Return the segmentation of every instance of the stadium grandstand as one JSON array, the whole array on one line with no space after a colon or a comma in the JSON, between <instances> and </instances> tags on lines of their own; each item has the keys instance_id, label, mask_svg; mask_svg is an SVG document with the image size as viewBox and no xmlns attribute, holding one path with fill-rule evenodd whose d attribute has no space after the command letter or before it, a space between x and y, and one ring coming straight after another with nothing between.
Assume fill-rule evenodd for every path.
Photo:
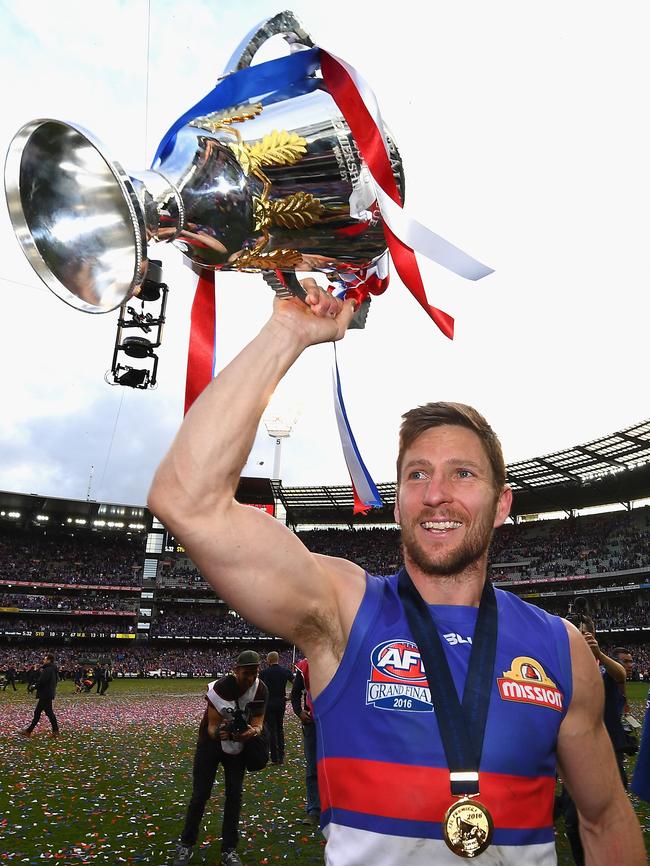
<instances>
[{"instance_id":1,"label":"stadium grandstand","mask_svg":"<svg viewBox=\"0 0 650 866\"><path fill-rule=\"evenodd\" d=\"M0 497L0 671L11 665L24 675L45 649L55 649L61 670L70 671L85 660L102 659L110 663L115 676L212 676L227 670L242 647L252 646L264 652L276 647L289 662L292 648L248 623L217 598L179 544L144 507L1 492ZM494 535L488 573L495 584L561 616L585 604L593 617L603 645L633 647L636 680L650 678L650 420L591 442L508 466L508 478L515 494L511 517ZM384 506L365 515L353 515L352 488L341 486L285 488L279 480L242 478L236 498L282 519L313 551L352 559L374 574L390 574L400 566L400 535L393 518L395 484L378 485Z\"/></svg>"}]
</instances>

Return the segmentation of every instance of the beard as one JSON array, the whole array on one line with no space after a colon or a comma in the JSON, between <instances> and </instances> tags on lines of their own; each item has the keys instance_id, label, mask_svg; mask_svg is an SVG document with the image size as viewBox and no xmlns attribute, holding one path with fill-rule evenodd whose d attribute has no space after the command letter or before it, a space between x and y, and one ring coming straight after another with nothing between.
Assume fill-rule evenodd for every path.
<instances>
[{"instance_id":1,"label":"beard","mask_svg":"<svg viewBox=\"0 0 650 866\"><path fill-rule=\"evenodd\" d=\"M425 550L416 536L415 528L429 517L422 516L416 521L400 528L405 560L410 560L424 573L431 576L451 576L476 569L488 550L492 536L497 502L468 530L462 543L450 550L438 553L431 550ZM445 519L454 520L453 516L445 516Z\"/></svg>"}]
</instances>

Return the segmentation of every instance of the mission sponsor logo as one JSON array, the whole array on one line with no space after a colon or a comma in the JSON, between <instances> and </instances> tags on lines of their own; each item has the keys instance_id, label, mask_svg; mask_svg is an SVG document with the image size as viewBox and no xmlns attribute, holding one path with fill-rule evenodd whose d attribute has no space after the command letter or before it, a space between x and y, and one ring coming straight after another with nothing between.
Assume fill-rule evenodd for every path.
<instances>
[{"instance_id":1,"label":"mission sponsor logo","mask_svg":"<svg viewBox=\"0 0 650 866\"><path fill-rule=\"evenodd\" d=\"M534 704L550 708L561 712L563 708L563 695L556 685L547 675L541 664L532 658L522 656L514 658L510 670L504 672L503 676L497 679L498 688L502 699L512 701Z\"/></svg>"},{"instance_id":2,"label":"mission sponsor logo","mask_svg":"<svg viewBox=\"0 0 650 866\"><path fill-rule=\"evenodd\" d=\"M370 678L367 682L366 703L382 709L416 712L433 712L431 697L417 645L410 640L392 640L382 642L372 650L371 657Z\"/></svg>"}]
</instances>

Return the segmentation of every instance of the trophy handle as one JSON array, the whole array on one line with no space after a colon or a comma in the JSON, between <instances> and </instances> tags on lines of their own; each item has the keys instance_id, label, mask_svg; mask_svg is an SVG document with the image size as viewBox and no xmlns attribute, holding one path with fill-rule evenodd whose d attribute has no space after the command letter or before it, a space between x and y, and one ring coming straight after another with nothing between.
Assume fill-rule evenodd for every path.
<instances>
[{"instance_id":1,"label":"trophy handle","mask_svg":"<svg viewBox=\"0 0 650 866\"><path fill-rule=\"evenodd\" d=\"M314 47L314 43L310 35L306 32L293 12L287 10L265 19L257 25L247 34L234 51L224 70L223 76L240 70L250 66L254 56L261 46L272 37L276 35L282 35L292 51Z\"/></svg>"}]
</instances>

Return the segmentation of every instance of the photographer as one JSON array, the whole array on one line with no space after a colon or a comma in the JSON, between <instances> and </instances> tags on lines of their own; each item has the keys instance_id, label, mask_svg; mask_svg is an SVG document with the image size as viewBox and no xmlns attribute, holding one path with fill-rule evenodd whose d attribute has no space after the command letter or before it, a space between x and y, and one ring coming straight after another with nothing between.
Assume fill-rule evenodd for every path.
<instances>
[{"instance_id":1,"label":"photographer","mask_svg":"<svg viewBox=\"0 0 650 866\"><path fill-rule=\"evenodd\" d=\"M243 750L246 741L262 734L268 691L258 677L260 658L255 651L247 650L240 653L232 674L209 684L206 696L207 705L200 725L193 766L193 788L184 826L174 860L174 866L185 866L190 862L207 801L210 797L219 763L224 767L225 799L222 829L221 866L242 866L236 851L239 835L238 831L245 767Z\"/></svg>"}]
</instances>

